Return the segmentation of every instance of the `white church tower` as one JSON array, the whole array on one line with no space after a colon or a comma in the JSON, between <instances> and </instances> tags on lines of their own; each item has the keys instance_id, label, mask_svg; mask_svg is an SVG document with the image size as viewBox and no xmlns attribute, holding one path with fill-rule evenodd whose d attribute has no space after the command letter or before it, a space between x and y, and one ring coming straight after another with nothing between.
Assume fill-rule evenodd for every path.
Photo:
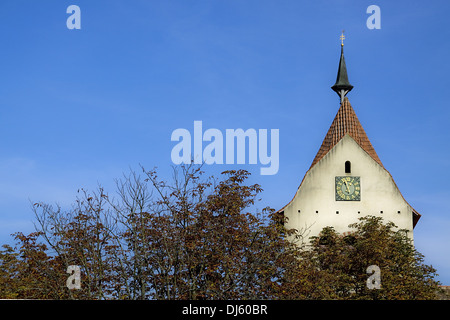
<instances>
[{"instance_id":1,"label":"white church tower","mask_svg":"<svg viewBox=\"0 0 450 320\"><path fill-rule=\"evenodd\" d=\"M279 211L289 218L285 227L298 229L302 233L306 240L312 236L318 236L323 227L332 226L338 233L345 234L351 231L348 225L357 222L359 217L370 215L382 217L384 222L391 221L401 229L406 229L410 238L413 239L413 230L421 215L409 205L400 192L390 173L386 170L374 149L355 113L346 95L354 87L349 84L343 51L343 36L342 34L341 53L336 83L332 88L339 96L341 100L340 107L324 139L322 144L309 169L306 173L293 199Z\"/></svg>"}]
</instances>

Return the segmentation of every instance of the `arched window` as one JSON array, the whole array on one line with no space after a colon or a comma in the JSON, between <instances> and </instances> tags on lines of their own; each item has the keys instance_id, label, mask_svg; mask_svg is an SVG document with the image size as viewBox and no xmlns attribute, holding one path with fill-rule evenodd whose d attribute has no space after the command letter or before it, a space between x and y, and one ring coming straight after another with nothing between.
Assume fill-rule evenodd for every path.
<instances>
[{"instance_id":1,"label":"arched window","mask_svg":"<svg viewBox=\"0 0 450 320\"><path fill-rule=\"evenodd\" d=\"M345 173L351 173L351 163L350 161L346 161L345 164Z\"/></svg>"}]
</instances>

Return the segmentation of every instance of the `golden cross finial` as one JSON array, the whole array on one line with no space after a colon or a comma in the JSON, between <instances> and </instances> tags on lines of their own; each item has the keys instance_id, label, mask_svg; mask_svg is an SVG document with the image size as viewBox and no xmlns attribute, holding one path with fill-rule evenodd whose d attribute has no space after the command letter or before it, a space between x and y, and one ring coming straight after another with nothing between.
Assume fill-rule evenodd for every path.
<instances>
[{"instance_id":1,"label":"golden cross finial","mask_svg":"<svg viewBox=\"0 0 450 320\"><path fill-rule=\"evenodd\" d=\"M341 46L344 46L344 42L345 38L344 34L345 30L343 30L341 35L340 38L341 42Z\"/></svg>"}]
</instances>

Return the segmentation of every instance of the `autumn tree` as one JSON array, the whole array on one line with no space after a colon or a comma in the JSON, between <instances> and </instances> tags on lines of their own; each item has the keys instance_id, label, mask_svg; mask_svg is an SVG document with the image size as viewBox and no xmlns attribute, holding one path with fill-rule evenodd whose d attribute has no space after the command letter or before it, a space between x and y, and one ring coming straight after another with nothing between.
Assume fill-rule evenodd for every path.
<instances>
[{"instance_id":1,"label":"autumn tree","mask_svg":"<svg viewBox=\"0 0 450 320\"><path fill-rule=\"evenodd\" d=\"M297 249L283 237L280 231L282 217L276 214L270 209L265 209L261 212L250 212L257 196L261 191L259 184L244 185L249 173L243 170L223 172L224 180L218 181L212 178L203 180L200 168L182 167L182 171L175 171L172 185L159 180L155 171L145 172L146 179L142 181L134 174L118 182L119 201L109 200L116 213L116 221L121 224L120 230L121 248L126 248L120 256L120 265L126 267L117 273L133 281L125 294L142 299L241 299L274 298L274 288L282 276L283 270L279 268L280 262Z\"/></svg>"},{"instance_id":2,"label":"autumn tree","mask_svg":"<svg viewBox=\"0 0 450 320\"><path fill-rule=\"evenodd\" d=\"M34 232L28 235L18 232L13 235L16 242L15 246L4 245L0 253L0 297L12 299L65 299L69 297L68 292L64 290L66 276L59 258L52 257L47 254L47 245L37 240L42 234L38 232Z\"/></svg>"},{"instance_id":3,"label":"autumn tree","mask_svg":"<svg viewBox=\"0 0 450 320\"><path fill-rule=\"evenodd\" d=\"M406 230L400 230L391 222L384 223L381 217L368 216L359 218L359 222L348 225L353 232L344 236L338 233L331 227L324 228L319 236L312 238L310 250L305 251L303 255L304 259L310 262L319 275L318 280L324 298L337 299L388 299L392 300L405 299L436 299L439 291L439 282L435 280L436 270L431 266L424 264L424 256L416 250ZM367 268L373 264L380 269L381 288L377 289L370 288L367 284L368 277Z\"/></svg>"},{"instance_id":4,"label":"autumn tree","mask_svg":"<svg viewBox=\"0 0 450 320\"><path fill-rule=\"evenodd\" d=\"M82 270L82 290L68 293L70 298L85 299L245 299L277 298L285 269L296 265L299 247L285 238L285 234L296 233L283 228L284 217L267 208L257 212L254 206L257 196L262 190L258 184L247 185L248 171L224 171L222 181L211 177L205 178L201 168L192 166L183 166L175 170L171 183L159 179L155 171L132 172L117 181L117 194L108 194L101 188L95 192L79 191L79 196L72 208L64 210L60 207L42 203L34 204L38 232L49 247L50 255L61 262L63 270L70 265L79 265Z\"/></svg>"},{"instance_id":5,"label":"autumn tree","mask_svg":"<svg viewBox=\"0 0 450 320\"><path fill-rule=\"evenodd\" d=\"M169 182L159 178L155 170L129 173L116 181L116 193L108 193L101 187L91 193L81 188L73 205L68 208L39 202L32 205L36 218L36 232L29 235L15 234L16 246L4 246L0 253L0 298L48 299L433 299L437 290L436 272L433 268L424 264L423 255L416 251L407 234L390 223L383 223L382 218L366 217L349 227L355 231L349 236L342 236L329 226L309 244L303 242L307 230L287 230L284 226L287 218L269 207L257 211L257 202L262 190L258 184L248 184L249 172L242 170L224 171L221 178L206 177L200 166L181 166L174 169L173 177ZM81 268L81 290L70 290L66 287L67 269L71 264ZM368 265L377 265L381 271L381 289L367 289Z\"/></svg>"},{"instance_id":6,"label":"autumn tree","mask_svg":"<svg viewBox=\"0 0 450 320\"><path fill-rule=\"evenodd\" d=\"M54 206L43 203L34 203L33 208L37 222L36 226L49 248L49 254L59 260L63 266L64 274L68 266L75 265L81 267L83 280L82 291L68 291L70 298L84 299L105 299L111 296L113 290L114 282L112 278L115 246L114 242L114 222L109 219L109 206L106 201L103 190L100 186L97 192L88 192L84 189L78 190L78 197L70 209L63 210L59 205Z\"/></svg>"}]
</instances>

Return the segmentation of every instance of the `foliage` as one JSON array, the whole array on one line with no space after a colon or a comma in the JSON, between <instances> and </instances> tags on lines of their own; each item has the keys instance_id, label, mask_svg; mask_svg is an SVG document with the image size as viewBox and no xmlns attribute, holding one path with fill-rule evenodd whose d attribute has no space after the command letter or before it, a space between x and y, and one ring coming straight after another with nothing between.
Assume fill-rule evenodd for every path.
<instances>
[{"instance_id":1,"label":"foliage","mask_svg":"<svg viewBox=\"0 0 450 320\"><path fill-rule=\"evenodd\" d=\"M159 179L155 171L143 171L142 176L133 172L116 181L117 195L108 195L102 188L90 193L82 189L72 208L68 209L37 202L33 206L37 222L35 232L27 236L15 233L16 247L5 245L0 253L0 297L33 299L435 299L438 282L434 280L435 270L423 263L423 256L415 250L404 231L399 230L391 223L383 224L381 218L367 217L350 226L355 230L351 237L343 237L328 227L308 245L301 242L302 232L298 230L285 230L286 217L269 208L255 212L255 201L262 190L258 184L246 185L249 173L243 170L225 171L222 179L206 178L199 167L186 166L174 171L173 183L168 183ZM366 267L373 264L378 265L382 273L382 287L378 290L369 290L366 285L367 278ZM70 290L66 287L67 269L71 265L81 266L81 290Z\"/></svg>"},{"instance_id":2,"label":"foliage","mask_svg":"<svg viewBox=\"0 0 450 320\"><path fill-rule=\"evenodd\" d=\"M404 299L435 299L439 288L439 282L435 281L436 270L430 266L424 264L424 256L415 249L412 241L408 236L406 230L400 230L391 222L384 224L381 217L367 216L360 218L358 222L348 226L354 230L350 235L344 236L340 235L331 227L324 228L319 236L312 238L311 250L305 252L304 258L312 261L314 266L322 272L322 276L326 277L327 286L331 293L330 297L336 299L389 299L393 300ZM366 271L371 264L379 267L381 272L381 289L368 289L367 280L370 275Z\"/></svg>"}]
</instances>

